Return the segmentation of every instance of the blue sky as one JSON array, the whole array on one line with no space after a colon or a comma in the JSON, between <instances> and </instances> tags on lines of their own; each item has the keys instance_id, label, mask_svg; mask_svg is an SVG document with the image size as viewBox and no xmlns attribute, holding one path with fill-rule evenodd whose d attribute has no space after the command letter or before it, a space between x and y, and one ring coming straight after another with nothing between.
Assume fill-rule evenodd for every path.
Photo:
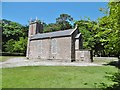
<instances>
[{"instance_id":1,"label":"blue sky","mask_svg":"<svg viewBox=\"0 0 120 90\"><path fill-rule=\"evenodd\" d=\"M80 19L85 17L85 16L90 18L92 20L97 20L98 17L101 17L105 15L103 13L99 11L99 8L105 8L107 6L107 2L73 2L75 3L71 2L15 2L17 3L13 2L3 2L2 5L2 18L13 21L17 22L23 25L27 25L30 18L35 19L37 15L38 18L46 23L53 23L55 22L57 17L59 17L60 14L65 13L70 15L76 20L80 20Z\"/></svg>"}]
</instances>

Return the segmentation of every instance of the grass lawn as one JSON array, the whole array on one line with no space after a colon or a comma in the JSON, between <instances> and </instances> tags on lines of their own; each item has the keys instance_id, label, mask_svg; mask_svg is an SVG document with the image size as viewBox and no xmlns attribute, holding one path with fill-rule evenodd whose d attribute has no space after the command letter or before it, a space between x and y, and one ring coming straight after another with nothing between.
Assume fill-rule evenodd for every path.
<instances>
[{"instance_id":1,"label":"grass lawn","mask_svg":"<svg viewBox=\"0 0 120 90\"><path fill-rule=\"evenodd\" d=\"M114 83L112 82L105 77L105 76L110 75L107 73L112 73L117 72L117 68L116 68L112 66L90 66L84 67L60 66L37 66L35 67L32 66L28 67L24 67L10 68L6 68L2 69L2 87L5 88L91 88L100 87L100 83L105 83L109 85Z\"/></svg>"}]
</instances>

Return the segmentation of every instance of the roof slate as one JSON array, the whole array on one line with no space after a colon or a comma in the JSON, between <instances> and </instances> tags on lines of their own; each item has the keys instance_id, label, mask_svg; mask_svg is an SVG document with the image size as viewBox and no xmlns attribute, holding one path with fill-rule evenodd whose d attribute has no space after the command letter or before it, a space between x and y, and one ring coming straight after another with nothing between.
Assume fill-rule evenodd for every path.
<instances>
[{"instance_id":1,"label":"roof slate","mask_svg":"<svg viewBox=\"0 0 120 90\"><path fill-rule=\"evenodd\" d=\"M55 37L65 36L69 36L77 29L67 29L69 30L58 31L46 33L41 33L40 35L40 33L32 36L31 39L31 40L38 39L50 38Z\"/></svg>"}]
</instances>

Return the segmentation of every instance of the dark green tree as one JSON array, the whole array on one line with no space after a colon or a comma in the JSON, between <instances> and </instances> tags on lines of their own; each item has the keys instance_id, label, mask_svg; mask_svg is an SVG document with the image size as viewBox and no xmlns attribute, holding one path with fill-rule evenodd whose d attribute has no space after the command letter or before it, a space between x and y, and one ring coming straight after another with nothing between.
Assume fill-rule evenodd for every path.
<instances>
[{"instance_id":1,"label":"dark green tree","mask_svg":"<svg viewBox=\"0 0 120 90\"><path fill-rule=\"evenodd\" d=\"M61 15L57 18L56 19L56 23L61 25L61 29L63 30L72 28L72 25L69 23L73 21L73 19L70 15L66 14L59 14Z\"/></svg>"},{"instance_id":2,"label":"dark green tree","mask_svg":"<svg viewBox=\"0 0 120 90\"><path fill-rule=\"evenodd\" d=\"M101 41L101 36L96 35L99 33L99 28L100 30L98 23L94 21L90 21L90 19L87 20L80 20L75 22L75 24L77 24L81 33L82 33L83 39L83 48L85 49L89 49L93 50L94 54L96 54L100 56L103 54L103 48L104 50L103 45L104 45Z\"/></svg>"},{"instance_id":3,"label":"dark green tree","mask_svg":"<svg viewBox=\"0 0 120 90\"><path fill-rule=\"evenodd\" d=\"M99 32L99 35L104 36L103 40L106 44L104 46L106 52L109 52L110 55L120 56L119 53L120 55L120 27L119 29L120 25L120 1L118 2L109 2L108 4L108 8L110 8L106 10L108 10L108 14L105 16L101 18L100 17L98 24L99 22L99 27L102 28L102 31Z\"/></svg>"},{"instance_id":4,"label":"dark green tree","mask_svg":"<svg viewBox=\"0 0 120 90\"><path fill-rule=\"evenodd\" d=\"M26 49L27 41L26 40L28 33L28 26L22 26L21 24L7 20L3 19L1 23L0 21L0 25L2 28L2 51L5 52L10 52L11 53L16 52L25 53ZM24 47L24 51L23 49ZM21 45L18 45L19 44Z\"/></svg>"},{"instance_id":5,"label":"dark green tree","mask_svg":"<svg viewBox=\"0 0 120 90\"><path fill-rule=\"evenodd\" d=\"M49 32L57 31L61 30L61 25L60 24L53 23L46 25L44 28L44 33Z\"/></svg>"},{"instance_id":6,"label":"dark green tree","mask_svg":"<svg viewBox=\"0 0 120 90\"><path fill-rule=\"evenodd\" d=\"M118 68L118 72L112 75L113 76L109 78L114 82L115 82L113 85L104 87L104 90L120 90L120 1L118 0L112 0L112 2L109 2L108 5L109 9L109 13L108 16L106 16L102 18L101 18L99 22L102 27L105 28L105 31L102 32L105 33L107 36L106 41L107 39L107 44L105 46L105 50L109 50L107 51L111 53L109 54L116 54L114 55L118 56L119 61L118 62L115 66L119 67Z\"/></svg>"}]
</instances>

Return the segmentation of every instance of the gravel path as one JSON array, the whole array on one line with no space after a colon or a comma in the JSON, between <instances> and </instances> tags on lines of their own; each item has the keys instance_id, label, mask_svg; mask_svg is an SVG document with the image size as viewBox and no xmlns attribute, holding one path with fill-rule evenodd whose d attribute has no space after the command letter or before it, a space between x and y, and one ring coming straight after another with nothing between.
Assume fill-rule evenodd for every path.
<instances>
[{"instance_id":1,"label":"gravel path","mask_svg":"<svg viewBox=\"0 0 120 90\"><path fill-rule=\"evenodd\" d=\"M44 60L39 61L41 60L37 61L39 60L29 60L24 57L19 57L17 58L13 58L8 60L4 62L0 62L0 68L10 68L14 67L27 66L101 66L103 65L92 63L78 62L59 62L47 60L43 61Z\"/></svg>"}]
</instances>

